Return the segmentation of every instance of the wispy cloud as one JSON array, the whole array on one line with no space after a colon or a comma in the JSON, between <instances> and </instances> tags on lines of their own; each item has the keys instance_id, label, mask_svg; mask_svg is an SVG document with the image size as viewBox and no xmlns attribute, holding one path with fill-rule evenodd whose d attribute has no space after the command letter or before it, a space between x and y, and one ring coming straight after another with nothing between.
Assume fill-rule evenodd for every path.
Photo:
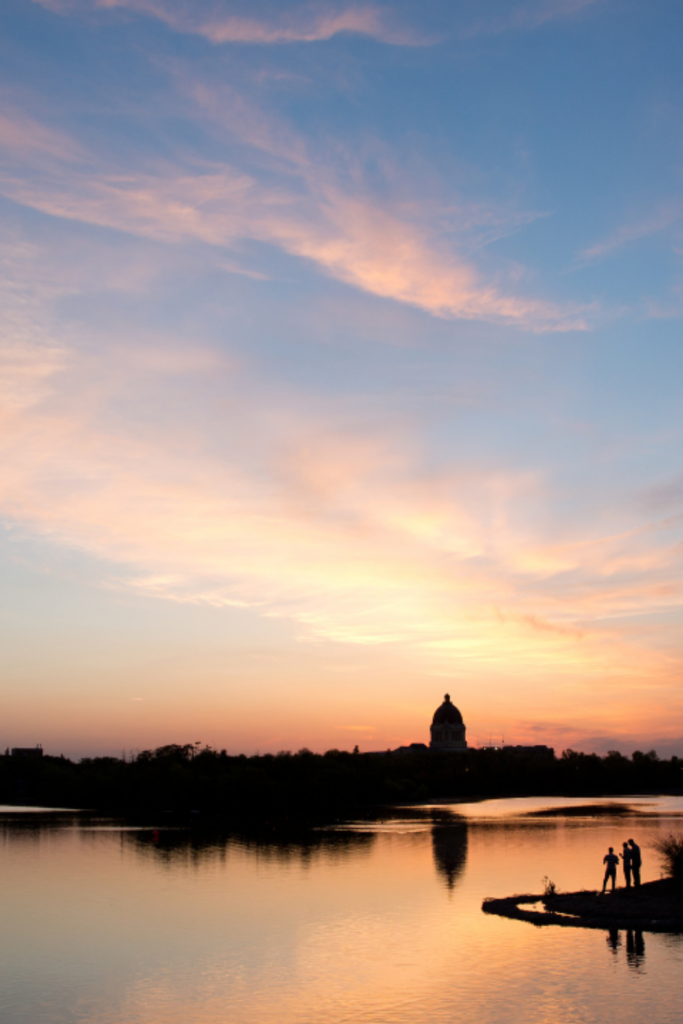
<instances>
[{"instance_id":1,"label":"wispy cloud","mask_svg":"<svg viewBox=\"0 0 683 1024\"><path fill-rule=\"evenodd\" d=\"M473 19L470 23L460 28L458 34L460 38L467 39L482 35L494 35L517 31L529 31L559 20L565 20L577 17L588 9L604 3L606 0L531 0L531 2L519 5L505 3L503 12L485 14Z\"/></svg>"},{"instance_id":2,"label":"wispy cloud","mask_svg":"<svg viewBox=\"0 0 683 1024\"><path fill-rule=\"evenodd\" d=\"M654 487L648 489L641 495L639 504L650 513L666 511L683 508L683 475L677 475L671 479Z\"/></svg>"},{"instance_id":3,"label":"wispy cloud","mask_svg":"<svg viewBox=\"0 0 683 1024\"><path fill-rule=\"evenodd\" d=\"M419 646L434 657L494 665L506 660L540 670L599 672L607 659L617 660L623 671L642 671L647 656L628 651L615 624L607 631L599 620L683 603L674 554L664 550L635 566L633 557L620 565L609 542L595 543L589 555L575 546L571 585L554 576L523 568L516 554L521 538L514 532L493 529L489 494L500 493L500 482L451 470L426 478L419 468L420 455L398 424L379 424L354 436L350 423L334 411L321 420L303 411L302 395L256 396L254 381L222 371L222 394L230 393L229 413L210 417L220 436L241 438L239 445L221 445L220 457L209 437L185 424L162 422L143 430L100 418L116 396L101 388L97 403L74 416L67 401L48 403L5 433L2 511L60 542L75 545L129 569L118 582L162 599L220 606L245 606L299 621L303 637L355 644L399 643ZM94 364L89 372L129 388L130 374L106 372ZM206 403L206 390L185 389L186 401ZM526 504L525 487L512 486L517 501ZM150 380L157 397L162 383L157 372ZM660 584L654 586L654 562L659 562Z\"/></svg>"},{"instance_id":4,"label":"wispy cloud","mask_svg":"<svg viewBox=\"0 0 683 1024\"><path fill-rule=\"evenodd\" d=\"M12 113L6 109L4 113L0 113L0 147L15 156L35 157L40 156L48 156L64 161L78 159L83 155L79 146L65 134L47 127L19 112Z\"/></svg>"},{"instance_id":5,"label":"wispy cloud","mask_svg":"<svg viewBox=\"0 0 683 1024\"><path fill-rule=\"evenodd\" d=\"M672 204L661 209L652 215L640 220L623 225L605 239L595 243L582 251L579 259L584 263L596 261L607 256L629 244L652 236L668 229L681 220L683 209L680 204Z\"/></svg>"},{"instance_id":6,"label":"wispy cloud","mask_svg":"<svg viewBox=\"0 0 683 1024\"><path fill-rule=\"evenodd\" d=\"M605 4L605 0L536 0L536 2L524 4L515 9L512 17L514 25L521 27L536 27L550 21L573 18L590 8Z\"/></svg>"},{"instance_id":7,"label":"wispy cloud","mask_svg":"<svg viewBox=\"0 0 683 1024\"><path fill-rule=\"evenodd\" d=\"M506 3L474 4L476 13L472 15L467 7L450 10L426 32L398 20L396 9L387 3L352 3L345 6L328 2L288 4L274 17L272 7L259 16L258 5L242 6L223 0L84 0L32 0L51 11L63 15L80 14L119 9L158 20L175 32L203 37L213 44L274 45L325 42L342 33L368 36L384 44L400 46L420 46L431 45L453 36L465 40L481 36L533 30L550 23L576 18L591 8L604 4L606 0L530 0L522 4Z\"/></svg>"},{"instance_id":8,"label":"wispy cloud","mask_svg":"<svg viewBox=\"0 0 683 1024\"><path fill-rule=\"evenodd\" d=\"M475 268L447 250L434 245L420 228L366 200L349 196L330 186L306 201L279 190L270 190L245 175L223 169L216 173L184 177L143 175L86 177L38 183L5 176L0 182L2 193L16 201L49 214L168 241L196 239L221 248L246 237L278 246L290 254L308 259L331 276L379 297L409 304L440 317L490 320L542 331L585 330L587 325L583 310L564 309L546 301L506 294L493 284L483 283Z\"/></svg>"},{"instance_id":9,"label":"wispy cloud","mask_svg":"<svg viewBox=\"0 0 683 1024\"><path fill-rule=\"evenodd\" d=\"M7 349L0 510L4 518L59 543L77 547L112 563L111 581L164 600L250 608L298 622L302 639L358 644L404 643L445 664L452 658L490 666L524 664L529 672L600 673L609 659L627 673L643 672L656 656L621 634L619 618L682 605L681 556L663 523L609 537L546 542L523 526L528 508L551 499L540 476L452 465L425 473L420 443L406 419L367 409L360 423L346 401L326 401L324 412L312 396L269 385L237 362L199 348L183 355L138 337L135 345L113 345L85 353L77 339L59 344L38 339L28 352L22 323L35 323L32 306L18 302ZM179 385L185 416L176 419ZM125 394L125 416L116 413Z\"/></svg>"},{"instance_id":10,"label":"wispy cloud","mask_svg":"<svg viewBox=\"0 0 683 1024\"><path fill-rule=\"evenodd\" d=\"M508 723L519 715L510 681L523 680L527 701L537 694L557 706L557 719L583 685L605 694L603 711L593 709L591 721L615 727L609 681L632 703L644 687L674 693L680 677L680 652L668 633L657 634L657 616L677 612L683 604L683 550L677 542L681 523L655 519L599 531L600 509L569 524L558 511L565 497L554 493L543 473L455 456L426 460L424 425L377 397L319 395L267 379L262 368L194 337L185 345L146 329L99 331L58 317L59 303L80 286L86 293L119 287L119 269L109 276L104 258L96 259L98 278L88 279L61 249L56 261L39 249L12 238L5 246L2 303L3 387L0 391L0 517L16 539L92 555L103 587L172 604L247 609L257 616L289 622L299 642L409 660L430 677L503 678L498 711ZM535 528L540 508L549 525Z\"/></svg>"},{"instance_id":11,"label":"wispy cloud","mask_svg":"<svg viewBox=\"0 0 683 1024\"><path fill-rule=\"evenodd\" d=\"M46 306L61 290L55 282L44 280L44 276L36 272L37 248L19 239L8 239L0 243L0 423L5 430L19 416L36 405L54 391L54 377L68 363L68 347L54 339Z\"/></svg>"},{"instance_id":12,"label":"wispy cloud","mask_svg":"<svg viewBox=\"0 0 683 1024\"><path fill-rule=\"evenodd\" d=\"M233 260L224 259L220 264L221 268L230 273L248 277L252 279L264 281L270 279L268 275L260 271L254 270L243 266Z\"/></svg>"},{"instance_id":13,"label":"wispy cloud","mask_svg":"<svg viewBox=\"0 0 683 1024\"><path fill-rule=\"evenodd\" d=\"M55 13L68 14L85 10L124 9L159 20L176 32L198 35L215 44L262 44L312 43L326 41L341 33L362 34L391 45L424 45L426 40L413 31L395 26L387 8L363 4L341 7L327 3L288 5L274 19L234 14L235 5L219 0L209 3L204 0L82 0L34 0Z\"/></svg>"},{"instance_id":14,"label":"wispy cloud","mask_svg":"<svg viewBox=\"0 0 683 1024\"><path fill-rule=\"evenodd\" d=\"M0 513L10 549L55 565L73 550L92 557L72 559L123 605L167 603L169 619L249 623L260 659L268 636L282 638L295 676L304 661L350 659L359 690L373 661L389 676L392 662L419 680L457 677L509 717L534 711L551 722L566 721L567 707L592 708L591 728L606 735L613 716L644 708L653 689L669 698L680 688L681 644L674 627L683 603L679 473L664 401L656 460L625 444L609 462L598 441L628 407L631 435L653 429L646 412L598 387L581 392L582 342L529 338L530 333L585 330L603 313L548 290L563 239L578 229L556 202L532 200L538 165L558 167L556 134L543 131L543 104L530 112L513 95L537 96L546 66L522 67L515 35L547 28L545 53L578 54L581 35L564 27L602 11L601 0L469 0L418 7L379 0L320 3L226 0L36 0L21 37L37 23L71 43L33 54L0 118L3 209L8 215L0 287ZM585 248L587 264L674 224L681 211L673 203ZM485 123L503 90L511 93L511 117L492 142ZM553 205L557 231L533 231L505 245L493 245L540 216ZM242 610L224 615L177 615L181 604ZM609 47L609 23L594 17L595 46ZM376 721L372 708L358 717L348 708L338 722ZM614 131L628 131L628 111L615 108ZM573 429L579 403L591 437ZM284 678L281 660L262 674ZM434 41L435 51L399 50ZM466 40L500 33L482 47ZM633 473L646 497L633 499Z\"/></svg>"},{"instance_id":15,"label":"wispy cloud","mask_svg":"<svg viewBox=\"0 0 683 1024\"><path fill-rule=\"evenodd\" d=\"M522 326L534 331L581 330L587 327L584 311L561 308L547 301L515 295L516 282L511 282L508 294L496 283L483 281L475 266L436 238L428 224L421 224L411 208L407 217L402 211L363 193L353 181L351 191L344 189L330 170L307 157L304 145L297 138L276 137L266 121L253 120L247 137L251 145L289 162L299 181L291 182L291 171L275 186L225 164L182 175L173 169L157 174L132 173L115 175L91 165L87 170L55 160L47 173L4 175L0 180L0 191L16 201L49 214L172 242L194 239L223 248L240 239L253 239L277 246L292 255L307 259L330 276L377 296L415 306L437 317L490 320Z\"/></svg>"}]
</instances>

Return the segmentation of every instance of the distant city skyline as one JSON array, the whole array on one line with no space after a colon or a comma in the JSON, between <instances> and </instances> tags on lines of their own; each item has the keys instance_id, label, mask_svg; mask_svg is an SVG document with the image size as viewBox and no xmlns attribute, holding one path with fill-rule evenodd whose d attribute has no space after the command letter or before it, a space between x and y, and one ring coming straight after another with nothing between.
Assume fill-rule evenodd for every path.
<instances>
[{"instance_id":1,"label":"distant city skyline","mask_svg":"<svg viewBox=\"0 0 683 1024\"><path fill-rule=\"evenodd\" d=\"M683 345L683 268L681 7L670 0L646 6L625 0L409 0L313 3L223 0L6 0L0 12L0 338L0 643L1 749L42 744L45 751L83 757L199 740L232 753L331 748L373 750L429 740L430 718L446 690L463 712L472 745L503 736L508 743L683 755Z\"/></svg>"}]
</instances>

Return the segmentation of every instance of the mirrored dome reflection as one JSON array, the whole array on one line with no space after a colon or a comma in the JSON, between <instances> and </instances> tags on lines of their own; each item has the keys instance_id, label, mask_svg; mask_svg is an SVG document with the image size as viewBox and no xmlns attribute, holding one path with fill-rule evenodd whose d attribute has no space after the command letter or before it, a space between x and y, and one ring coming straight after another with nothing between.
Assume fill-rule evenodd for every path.
<instances>
[{"instance_id":1,"label":"mirrored dome reflection","mask_svg":"<svg viewBox=\"0 0 683 1024\"><path fill-rule=\"evenodd\" d=\"M459 822L455 824L435 824L432 828L433 855L437 873L444 879L449 890L453 890L465 867L467 858L468 841L467 822Z\"/></svg>"}]
</instances>

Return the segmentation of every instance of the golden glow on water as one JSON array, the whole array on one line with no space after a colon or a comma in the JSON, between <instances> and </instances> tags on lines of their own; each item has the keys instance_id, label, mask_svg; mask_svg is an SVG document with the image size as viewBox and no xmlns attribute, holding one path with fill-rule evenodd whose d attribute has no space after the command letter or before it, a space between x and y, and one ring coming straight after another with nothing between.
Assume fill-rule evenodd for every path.
<instances>
[{"instance_id":1,"label":"golden glow on water","mask_svg":"<svg viewBox=\"0 0 683 1024\"><path fill-rule=\"evenodd\" d=\"M540 891L543 875L549 875L561 889L594 888L601 882L603 852L634 834L644 848L644 879L660 875L647 838L678 823L674 818L537 819L506 815L516 804L504 803L466 806L469 822L446 827L406 818L386 822L376 831L316 833L309 844L284 847L237 840L194 849L183 837L162 832L156 845L150 832L94 828L5 828L2 838L1 1016L4 1024L181 1024L298 1024L323 1021L410 1024L453 1021L529 1022L678 1021L682 994L683 937L645 935L643 956L628 951L625 934L613 950L605 932L538 928L482 914L484 896ZM683 811L683 798L661 804L662 812Z\"/></svg>"}]
</instances>

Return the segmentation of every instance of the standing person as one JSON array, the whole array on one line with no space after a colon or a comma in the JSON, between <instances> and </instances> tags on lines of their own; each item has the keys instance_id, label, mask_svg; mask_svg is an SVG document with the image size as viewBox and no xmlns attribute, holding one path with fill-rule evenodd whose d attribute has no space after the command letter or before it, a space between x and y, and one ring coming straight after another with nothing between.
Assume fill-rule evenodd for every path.
<instances>
[{"instance_id":1,"label":"standing person","mask_svg":"<svg viewBox=\"0 0 683 1024\"><path fill-rule=\"evenodd\" d=\"M635 887L639 887L641 883L640 872L642 861L640 848L631 837L628 842L631 849L631 866L633 877Z\"/></svg>"},{"instance_id":2,"label":"standing person","mask_svg":"<svg viewBox=\"0 0 683 1024\"><path fill-rule=\"evenodd\" d=\"M618 856L614 854L613 848L609 846L609 850L603 859L603 862L606 866L602 892L604 895L610 878L612 882L612 892L616 887L616 873L619 862Z\"/></svg>"},{"instance_id":3,"label":"standing person","mask_svg":"<svg viewBox=\"0 0 683 1024\"><path fill-rule=\"evenodd\" d=\"M620 855L623 863L622 865L627 889L631 887L632 861L632 852L626 840L623 844L623 851Z\"/></svg>"}]
</instances>

